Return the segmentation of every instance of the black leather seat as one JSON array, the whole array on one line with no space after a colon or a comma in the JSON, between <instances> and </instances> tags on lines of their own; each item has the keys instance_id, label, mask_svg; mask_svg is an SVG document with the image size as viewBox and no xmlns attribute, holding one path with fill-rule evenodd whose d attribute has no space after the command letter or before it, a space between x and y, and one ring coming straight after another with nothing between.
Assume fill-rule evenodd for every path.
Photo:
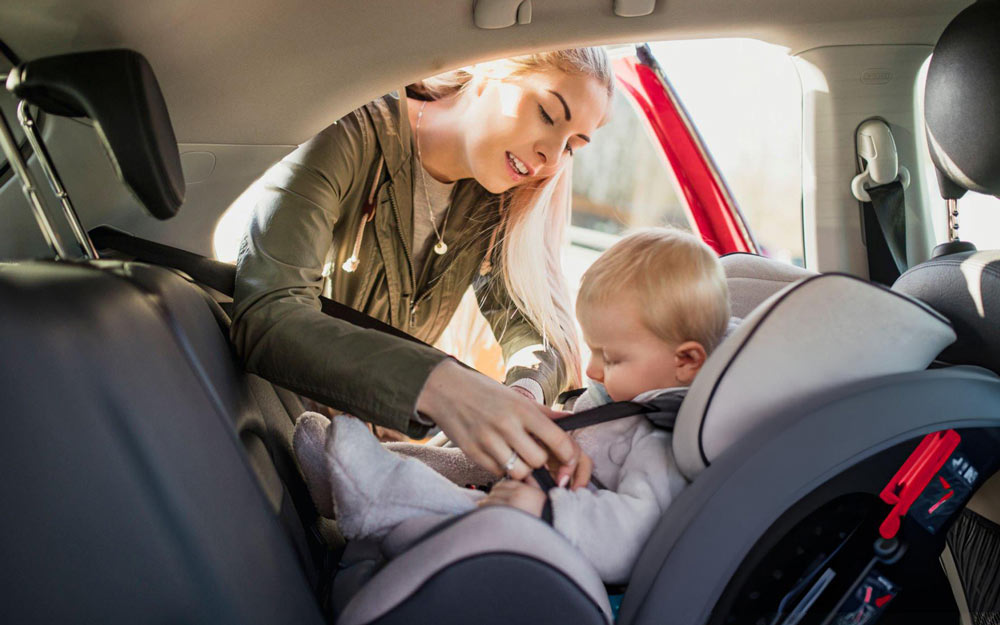
<instances>
[{"instance_id":1,"label":"black leather seat","mask_svg":"<svg viewBox=\"0 0 1000 625\"><path fill-rule=\"evenodd\" d=\"M12 578L2 591L6 621L30 623L76 622L321 623L319 607L289 534L274 514L278 486L261 479L260 461L253 459L252 426L238 435L233 422L232 395L209 379L216 364L205 358L195 365L191 355L213 346L202 343L193 324L217 331L214 318L187 318L187 293L175 298L165 269L141 268L145 279L168 283L157 295L115 274L86 264L35 262L4 266L0 272L0 346L5 356L0 391L4 403L5 429L0 448L5 468L0 477L4 508L0 554Z\"/></svg>"}]
</instances>

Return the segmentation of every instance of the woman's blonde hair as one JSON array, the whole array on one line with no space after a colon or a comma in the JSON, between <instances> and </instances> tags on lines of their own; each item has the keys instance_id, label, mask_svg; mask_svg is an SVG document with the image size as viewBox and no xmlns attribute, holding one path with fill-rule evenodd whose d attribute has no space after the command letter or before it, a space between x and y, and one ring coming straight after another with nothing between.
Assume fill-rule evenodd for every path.
<instances>
[{"instance_id":1,"label":"woman's blonde hair","mask_svg":"<svg viewBox=\"0 0 1000 625\"><path fill-rule=\"evenodd\" d=\"M636 303L644 326L665 342L675 345L687 341L698 341L709 354L722 341L730 316L730 307L725 273L715 253L697 237L675 229L656 228L634 232L617 242L596 260L583 276L577 298L577 306L581 310L588 306L629 298Z\"/></svg>"},{"instance_id":2,"label":"woman's blonde hair","mask_svg":"<svg viewBox=\"0 0 1000 625\"><path fill-rule=\"evenodd\" d=\"M497 239L503 283L518 309L540 332L544 342L558 353L570 384L577 387L580 383L580 354L571 300L562 269L561 254L571 210L572 169L570 160L559 172L540 183L514 187L501 195L503 210ZM601 47L589 47L554 51L508 58L456 70L428 78L412 87L415 92L428 99L442 99L461 92L476 79L503 78L550 70L558 70L567 74L593 77L605 86L609 100L614 90L614 76L609 57Z\"/></svg>"}]
</instances>

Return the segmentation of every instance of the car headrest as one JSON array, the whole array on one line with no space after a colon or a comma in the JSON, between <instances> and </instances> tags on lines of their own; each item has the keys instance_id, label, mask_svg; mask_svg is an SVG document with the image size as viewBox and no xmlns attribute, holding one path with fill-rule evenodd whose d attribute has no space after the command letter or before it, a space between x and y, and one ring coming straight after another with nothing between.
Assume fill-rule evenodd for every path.
<instances>
[{"instance_id":1,"label":"car headrest","mask_svg":"<svg viewBox=\"0 0 1000 625\"><path fill-rule=\"evenodd\" d=\"M719 258L726 275L732 314L740 318L745 317L773 294L792 283L806 277L816 275L816 272L773 259L747 253L738 252L725 255Z\"/></svg>"},{"instance_id":2,"label":"car headrest","mask_svg":"<svg viewBox=\"0 0 1000 625\"><path fill-rule=\"evenodd\" d=\"M979 365L1000 373L1000 251L994 250L949 255L931 259L908 270L893 285L893 289L927 303L950 320L957 335L957 340L940 355L939 359L947 363Z\"/></svg>"},{"instance_id":3,"label":"car headrest","mask_svg":"<svg viewBox=\"0 0 1000 625\"><path fill-rule=\"evenodd\" d=\"M924 369L956 336L946 318L917 300L852 276L840 274L822 274L800 280L773 295L745 318L743 322L711 355L693 383L679 413L672 445L680 470L691 480L732 444L770 419L812 396L870 378Z\"/></svg>"},{"instance_id":4,"label":"car headrest","mask_svg":"<svg viewBox=\"0 0 1000 625\"><path fill-rule=\"evenodd\" d=\"M963 10L948 26L935 46L927 74L925 94L925 119L928 142L932 158L937 169L943 197L956 200L967 190L1000 196L1000 118L996 107L1000 95L1000 0L980 0Z\"/></svg>"},{"instance_id":5,"label":"car headrest","mask_svg":"<svg viewBox=\"0 0 1000 625\"><path fill-rule=\"evenodd\" d=\"M14 95L53 115L73 117L87 117L95 122L98 133L120 177L152 215L160 219L167 219L175 215L184 198L185 186L177 143L161 91L149 63L142 55L132 50L119 49L68 54L38 59L20 64L8 76L7 87Z\"/></svg>"}]
</instances>

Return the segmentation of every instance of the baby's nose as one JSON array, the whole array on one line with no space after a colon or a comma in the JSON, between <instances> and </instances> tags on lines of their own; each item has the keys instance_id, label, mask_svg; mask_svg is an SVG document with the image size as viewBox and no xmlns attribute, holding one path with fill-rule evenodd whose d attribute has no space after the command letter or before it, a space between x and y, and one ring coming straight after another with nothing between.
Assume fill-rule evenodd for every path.
<instances>
[{"instance_id":1,"label":"baby's nose","mask_svg":"<svg viewBox=\"0 0 1000 625\"><path fill-rule=\"evenodd\" d=\"M603 368L593 357L589 361L585 372L588 377L596 382L603 383Z\"/></svg>"}]
</instances>

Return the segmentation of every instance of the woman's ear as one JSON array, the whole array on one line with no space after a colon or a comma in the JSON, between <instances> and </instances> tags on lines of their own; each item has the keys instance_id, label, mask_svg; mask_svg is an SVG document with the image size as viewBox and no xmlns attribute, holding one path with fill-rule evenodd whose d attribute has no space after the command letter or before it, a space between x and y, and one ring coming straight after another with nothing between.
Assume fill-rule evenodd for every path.
<instances>
[{"instance_id":1,"label":"woman's ear","mask_svg":"<svg viewBox=\"0 0 1000 625\"><path fill-rule=\"evenodd\" d=\"M686 386L691 384L696 375L700 370L707 358L707 353L704 347L699 343L695 341L686 341L677 346L675 350L675 376L678 382Z\"/></svg>"}]
</instances>

